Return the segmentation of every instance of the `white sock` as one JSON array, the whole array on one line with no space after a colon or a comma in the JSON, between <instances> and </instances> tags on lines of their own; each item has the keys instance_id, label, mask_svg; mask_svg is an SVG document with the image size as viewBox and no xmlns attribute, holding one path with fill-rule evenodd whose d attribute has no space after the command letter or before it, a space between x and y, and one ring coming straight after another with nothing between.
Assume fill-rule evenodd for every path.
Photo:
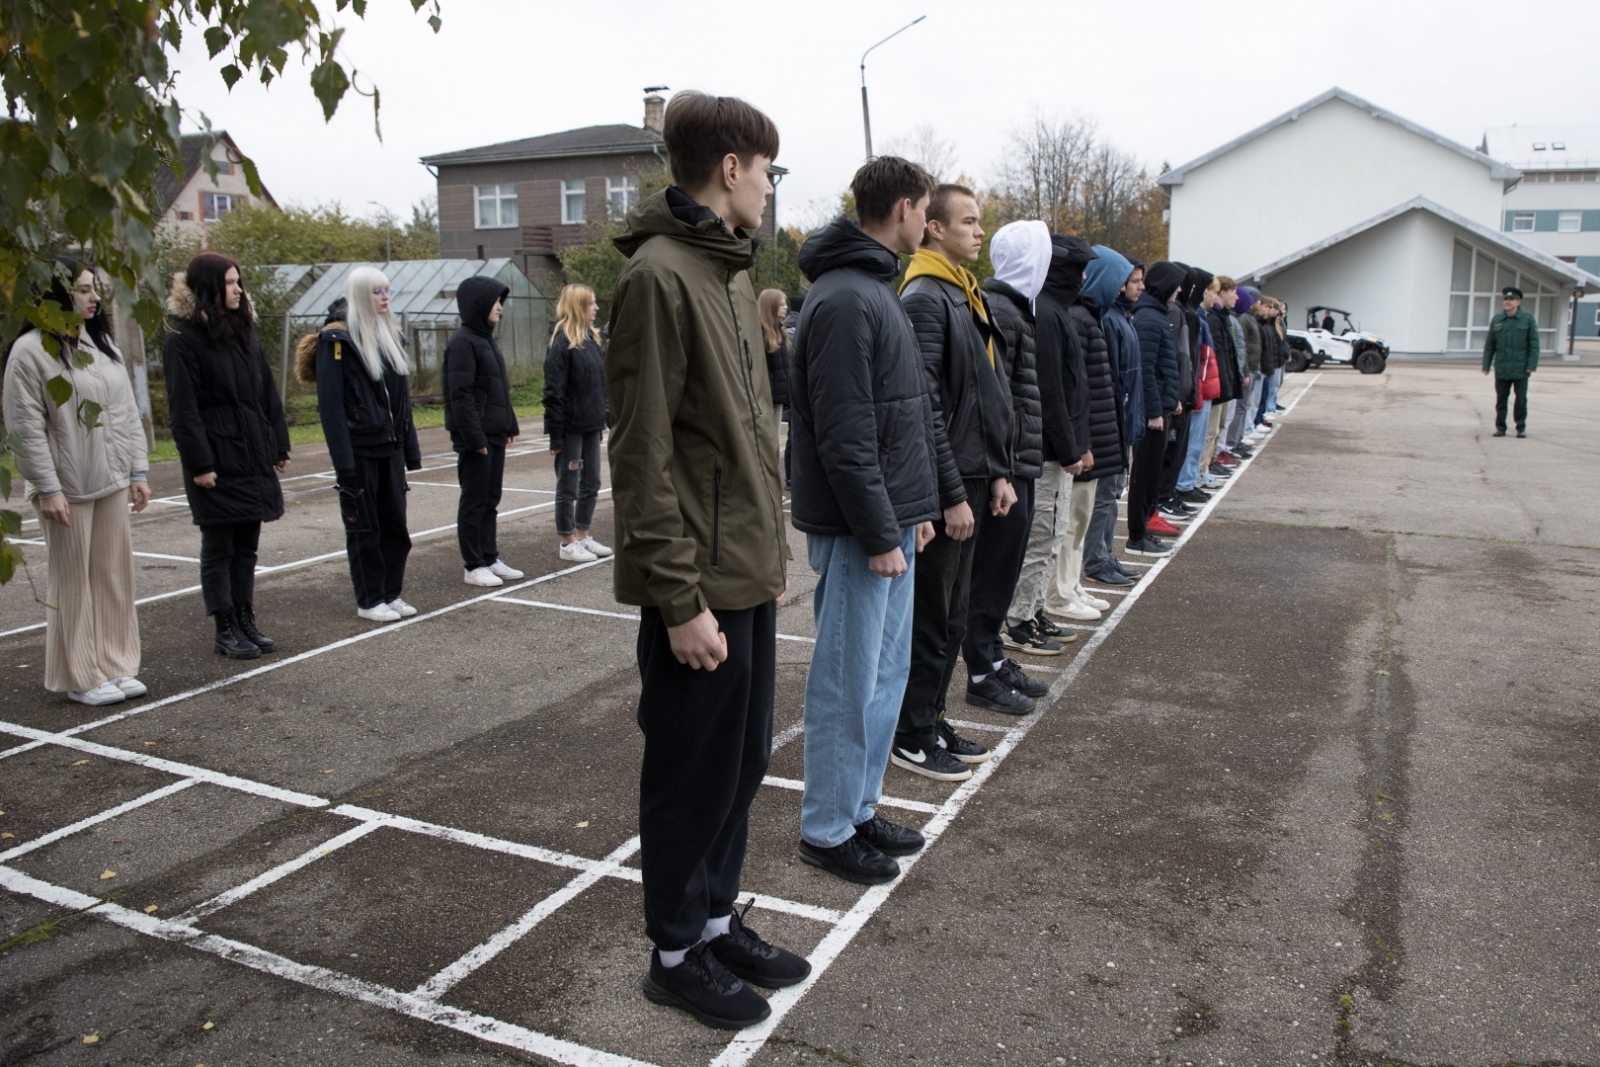
<instances>
[{"instance_id":1,"label":"white sock","mask_svg":"<svg viewBox=\"0 0 1600 1067\"><path fill-rule=\"evenodd\" d=\"M709 918L703 930L701 940L708 943L718 937L726 934L730 931L731 915L714 918Z\"/></svg>"},{"instance_id":2,"label":"white sock","mask_svg":"<svg viewBox=\"0 0 1600 1067\"><path fill-rule=\"evenodd\" d=\"M1004 664L1004 660L999 661L994 661L992 664L992 669L997 672L1002 668Z\"/></svg>"},{"instance_id":3,"label":"white sock","mask_svg":"<svg viewBox=\"0 0 1600 1067\"><path fill-rule=\"evenodd\" d=\"M973 684L979 684L985 680L989 675L987 674L980 674L976 675L969 675L969 681Z\"/></svg>"},{"instance_id":4,"label":"white sock","mask_svg":"<svg viewBox=\"0 0 1600 1067\"><path fill-rule=\"evenodd\" d=\"M673 968L682 964L689 950L688 948L680 950L656 950L663 968Z\"/></svg>"}]
</instances>

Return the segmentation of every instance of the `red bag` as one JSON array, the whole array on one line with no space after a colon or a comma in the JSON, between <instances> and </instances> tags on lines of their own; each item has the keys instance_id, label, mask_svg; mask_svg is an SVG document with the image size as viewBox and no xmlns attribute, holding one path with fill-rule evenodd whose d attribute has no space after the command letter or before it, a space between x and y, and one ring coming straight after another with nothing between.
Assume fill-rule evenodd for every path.
<instances>
[{"instance_id":1,"label":"red bag","mask_svg":"<svg viewBox=\"0 0 1600 1067\"><path fill-rule=\"evenodd\" d=\"M1198 387L1198 396L1201 403L1217 400L1220 396L1221 388L1216 352L1211 345L1202 343L1201 347L1202 357L1202 372Z\"/></svg>"}]
</instances>

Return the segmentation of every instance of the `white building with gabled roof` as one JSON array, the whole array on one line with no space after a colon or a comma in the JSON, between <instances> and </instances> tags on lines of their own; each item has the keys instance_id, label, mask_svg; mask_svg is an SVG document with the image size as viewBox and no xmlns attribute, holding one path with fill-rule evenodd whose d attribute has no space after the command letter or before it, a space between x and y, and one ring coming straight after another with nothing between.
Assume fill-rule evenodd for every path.
<instances>
[{"instance_id":1,"label":"white building with gabled roof","mask_svg":"<svg viewBox=\"0 0 1600 1067\"><path fill-rule=\"evenodd\" d=\"M1157 179L1171 193L1169 252L1172 258L1257 284L1290 305L1290 325L1299 326L1309 306L1346 308L1365 330L1382 336L1396 355L1478 351L1498 300L1490 299L1507 284L1521 287L1551 349L1563 338L1574 294L1600 290L1600 278L1512 238L1502 231L1504 197L1523 177L1518 169L1339 89L1334 88Z\"/></svg>"}]
</instances>

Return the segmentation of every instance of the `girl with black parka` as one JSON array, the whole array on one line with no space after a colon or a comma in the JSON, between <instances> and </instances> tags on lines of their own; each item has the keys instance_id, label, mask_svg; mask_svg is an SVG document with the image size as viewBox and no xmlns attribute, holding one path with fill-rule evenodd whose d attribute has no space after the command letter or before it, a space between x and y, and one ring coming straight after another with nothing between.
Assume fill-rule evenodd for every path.
<instances>
[{"instance_id":1,"label":"girl with black parka","mask_svg":"<svg viewBox=\"0 0 1600 1067\"><path fill-rule=\"evenodd\" d=\"M595 294L586 285L566 285L558 301L558 319L545 360L544 418L557 475L555 516L556 530L561 539L560 559L585 563L614 553L592 537L591 528L600 486L600 451L608 413L604 376L604 354L594 322L598 309Z\"/></svg>"}]
</instances>

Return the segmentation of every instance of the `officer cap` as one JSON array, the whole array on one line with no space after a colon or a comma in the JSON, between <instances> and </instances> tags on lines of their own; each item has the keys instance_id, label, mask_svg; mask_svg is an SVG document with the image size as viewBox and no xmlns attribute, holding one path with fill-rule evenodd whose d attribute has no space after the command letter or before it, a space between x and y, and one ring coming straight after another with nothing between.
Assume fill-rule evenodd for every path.
<instances>
[{"instance_id":1,"label":"officer cap","mask_svg":"<svg viewBox=\"0 0 1600 1067\"><path fill-rule=\"evenodd\" d=\"M1523 292L1519 288L1513 287L1506 287L1502 292L1503 299L1515 299L1519 301L1523 299Z\"/></svg>"}]
</instances>

